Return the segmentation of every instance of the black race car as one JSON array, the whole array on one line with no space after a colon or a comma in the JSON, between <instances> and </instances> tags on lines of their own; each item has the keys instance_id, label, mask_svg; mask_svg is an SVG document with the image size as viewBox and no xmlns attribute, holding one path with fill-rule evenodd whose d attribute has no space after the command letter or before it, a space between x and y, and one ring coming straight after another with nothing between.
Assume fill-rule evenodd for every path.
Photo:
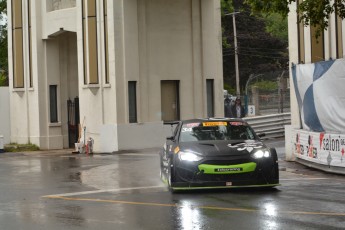
<instances>
[{"instance_id":1,"label":"black race car","mask_svg":"<svg viewBox=\"0 0 345 230\"><path fill-rule=\"evenodd\" d=\"M171 122L164 123L176 127L173 136L168 137L160 154L161 179L168 184L170 191L195 189L247 187L273 187L279 185L279 177L277 153L275 149L266 147L261 141L259 137L247 123L241 119L210 119L199 119Z\"/></svg>"}]
</instances>

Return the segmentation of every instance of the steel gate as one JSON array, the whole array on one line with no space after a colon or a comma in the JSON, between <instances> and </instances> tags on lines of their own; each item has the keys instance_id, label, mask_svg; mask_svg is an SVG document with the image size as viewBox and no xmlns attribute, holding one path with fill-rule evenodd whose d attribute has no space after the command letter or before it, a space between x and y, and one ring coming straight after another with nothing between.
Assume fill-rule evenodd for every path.
<instances>
[{"instance_id":1,"label":"steel gate","mask_svg":"<svg viewBox=\"0 0 345 230\"><path fill-rule=\"evenodd\" d=\"M69 99L67 102L68 110L68 131L69 147L73 148L74 147L74 143L78 143L79 133L80 114L79 111L79 99L77 96L73 101Z\"/></svg>"}]
</instances>

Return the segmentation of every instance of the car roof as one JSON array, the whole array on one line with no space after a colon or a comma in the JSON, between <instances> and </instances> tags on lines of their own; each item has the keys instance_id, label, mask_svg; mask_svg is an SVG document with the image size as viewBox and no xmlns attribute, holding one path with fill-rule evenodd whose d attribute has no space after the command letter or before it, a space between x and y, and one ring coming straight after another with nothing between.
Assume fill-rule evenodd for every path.
<instances>
[{"instance_id":1,"label":"car roof","mask_svg":"<svg viewBox=\"0 0 345 230\"><path fill-rule=\"evenodd\" d=\"M201 118L197 119L192 119L184 120L180 121L184 124L193 123L203 122L212 121L222 121L231 122L229 121L238 122L242 122L246 123L247 122L240 118Z\"/></svg>"}]
</instances>

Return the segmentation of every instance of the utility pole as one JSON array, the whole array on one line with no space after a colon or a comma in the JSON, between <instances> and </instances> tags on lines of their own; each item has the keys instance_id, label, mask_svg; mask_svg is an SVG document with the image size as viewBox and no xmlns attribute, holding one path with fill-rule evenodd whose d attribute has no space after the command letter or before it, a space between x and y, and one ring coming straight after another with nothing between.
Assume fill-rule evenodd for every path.
<instances>
[{"instance_id":1,"label":"utility pole","mask_svg":"<svg viewBox=\"0 0 345 230\"><path fill-rule=\"evenodd\" d=\"M236 82L236 93L237 97L240 97L240 90L239 77L239 73L238 56L238 52L237 39L236 22L235 15L241 12L232 12L234 13L224 14L227 15L232 15L233 19L233 26L234 38L234 42L235 60L235 64Z\"/></svg>"}]
</instances>

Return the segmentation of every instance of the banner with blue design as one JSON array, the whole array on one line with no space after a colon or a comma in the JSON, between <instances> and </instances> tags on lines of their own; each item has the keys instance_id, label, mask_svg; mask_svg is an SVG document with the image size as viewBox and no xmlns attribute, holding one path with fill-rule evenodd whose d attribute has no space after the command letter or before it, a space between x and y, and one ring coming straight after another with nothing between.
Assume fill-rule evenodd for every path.
<instances>
[{"instance_id":1,"label":"banner with blue design","mask_svg":"<svg viewBox=\"0 0 345 230\"><path fill-rule=\"evenodd\" d=\"M345 63L345 59L336 59L338 60L333 60L315 63L294 65L292 69L293 80L297 99L299 107L302 125L304 130L317 132L336 133L345 133Z\"/></svg>"}]
</instances>

